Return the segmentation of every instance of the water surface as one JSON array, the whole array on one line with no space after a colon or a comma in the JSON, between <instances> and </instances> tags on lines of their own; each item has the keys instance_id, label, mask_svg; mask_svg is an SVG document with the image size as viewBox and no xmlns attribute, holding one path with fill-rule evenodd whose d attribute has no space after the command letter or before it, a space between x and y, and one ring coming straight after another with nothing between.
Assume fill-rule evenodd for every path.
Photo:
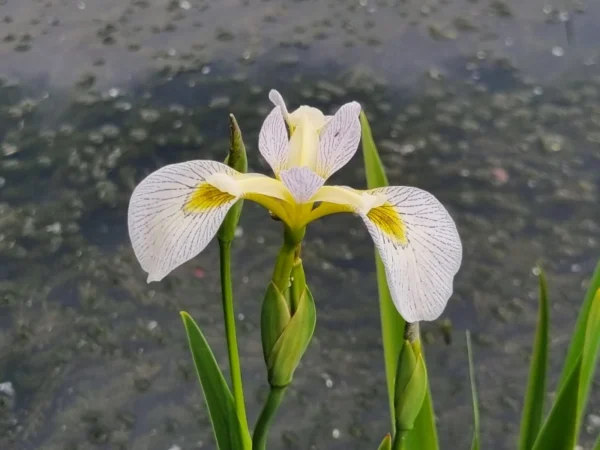
<instances>
[{"instance_id":1,"label":"water surface","mask_svg":"<svg viewBox=\"0 0 600 450\"><path fill-rule=\"evenodd\" d=\"M148 173L167 163L200 158L222 160L227 149L227 113L234 112L243 129L252 171L269 172L256 147L259 126L269 110L268 89L279 88L291 108L306 102L330 113L346 101L359 100L368 114L392 184L417 186L436 194L456 219L466 252L450 304L440 320L423 326L430 375L443 448L468 448L471 418L464 330L473 331L485 448L514 449L536 315L536 262L542 261L550 276L552 299L552 377L555 381L586 285L599 253L600 78L597 70L600 8L595 2L489 1L402 2L388 1L213 1L106 0L29 2L6 0L0 3L0 341L0 382L11 382L15 395L0 397L0 447L14 449L214 449L208 416L196 382L178 312L187 309L205 331L222 366L226 367L215 244L160 283L148 284L129 246L124 220L132 188ZM318 328L272 431L271 448L302 449L375 449L388 427L372 245L360 221L349 215L329 217L310 226L304 252L307 275L318 304ZM247 204L234 251L238 321L249 414L255 418L267 392L259 329L259 305L281 240L281 228L259 207ZM332 182L364 187L360 154ZM581 444L588 449L599 431L588 417ZM600 398L593 392L589 414L598 414Z\"/></svg>"}]
</instances>

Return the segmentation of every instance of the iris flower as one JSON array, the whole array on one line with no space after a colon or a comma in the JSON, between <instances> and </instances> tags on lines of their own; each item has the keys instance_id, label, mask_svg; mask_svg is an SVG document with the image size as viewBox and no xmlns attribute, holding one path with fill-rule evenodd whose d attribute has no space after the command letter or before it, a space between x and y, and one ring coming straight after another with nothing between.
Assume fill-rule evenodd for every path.
<instances>
[{"instance_id":1,"label":"iris flower","mask_svg":"<svg viewBox=\"0 0 600 450\"><path fill-rule=\"evenodd\" d=\"M413 187L393 186L367 190L358 190L344 186L326 186L326 180L345 165L356 153L361 135L360 116L361 106L355 102L346 103L332 116L326 116L317 108L302 106L290 114L282 97L273 89L268 96L275 106L264 121L259 136L259 151L274 171L274 177L251 173L242 174L219 162L207 160L197 160L168 165L149 175L134 190L129 206L128 227L135 255L148 275L148 282L159 281L176 268L200 253L215 236L229 209L240 199L251 200L266 208L292 230L300 230L314 220L330 214L346 212L357 214L364 222L384 263L389 289L396 308L406 321L434 320L442 313L453 290L453 279L461 264L462 246L455 224L447 211L432 194Z\"/></svg>"}]
</instances>

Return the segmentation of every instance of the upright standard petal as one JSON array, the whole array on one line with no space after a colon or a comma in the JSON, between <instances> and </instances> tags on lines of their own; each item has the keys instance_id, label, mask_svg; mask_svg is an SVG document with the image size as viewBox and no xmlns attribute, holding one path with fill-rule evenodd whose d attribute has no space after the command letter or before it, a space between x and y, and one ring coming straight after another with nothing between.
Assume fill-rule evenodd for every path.
<instances>
[{"instance_id":1,"label":"upright standard petal","mask_svg":"<svg viewBox=\"0 0 600 450\"><path fill-rule=\"evenodd\" d=\"M360 213L372 237L384 264L389 288L396 307L407 322L436 319L441 315L453 291L453 279L461 264L462 256L462 245L454 222L447 211L434 196L420 189L409 187L387 187L366 191L370 194L383 195L387 200L383 205L373 208L366 214Z\"/></svg>"},{"instance_id":2,"label":"upright standard petal","mask_svg":"<svg viewBox=\"0 0 600 450\"><path fill-rule=\"evenodd\" d=\"M148 282L159 281L177 267L199 254L214 237L231 206L236 202L237 197L227 192L223 192L206 181L213 174L226 174L232 176L238 172L219 162L198 160L166 166L147 176L135 189L130 200L128 215L128 226L134 252L142 267L148 274Z\"/></svg>"},{"instance_id":3,"label":"upright standard petal","mask_svg":"<svg viewBox=\"0 0 600 450\"><path fill-rule=\"evenodd\" d=\"M287 122L289 114L287 107L285 102L283 98L280 93L276 90L272 89L269 93L269 100L276 106L280 107L284 118Z\"/></svg>"},{"instance_id":4,"label":"upright standard petal","mask_svg":"<svg viewBox=\"0 0 600 450\"><path fill-rule=\"evenodd\" d=\"M288 133L282 111L281 107L276 106L267 117L263 123L259 136L259 151L271 167L277 177L280 171L286 168L289 154L289 148Z\"/></svg>"},{"instance_id":5,"label":"upright standard petal","mask_svg":"<svg viewBox=\"0 0 600 450\"><path fill-rule=\"evenodd\" d=\"M295 167L288 170L282 171L280 175L281 180L286 186L296 202L300 204L308 202L318 189L322 187L326 180L319 176L307 167Z\"/></svg>"},{"instance_id":6,"label":"upright standard petal","mask_svg":"<svg viewBox=\"0 0 600 450\"><path fill-rule=\"evenodd\" d=\"M350 161L356 152L360 141L361 131L359 116L361 109L360 105L356 101L343 105L329 121L321 132L319 147L317 158L316 170L319 175L326 179Z\"/></svg>"}]
</instances>

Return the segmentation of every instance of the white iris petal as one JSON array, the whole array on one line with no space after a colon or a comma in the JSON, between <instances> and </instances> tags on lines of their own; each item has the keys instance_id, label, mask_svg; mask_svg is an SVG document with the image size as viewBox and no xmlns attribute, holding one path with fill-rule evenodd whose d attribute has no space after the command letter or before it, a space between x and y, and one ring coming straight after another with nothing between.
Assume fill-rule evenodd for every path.
<instances>
[{"instance_id":1,"label":"white iris petal","mask_svg":"<svg viewBox=\"0 0 600 450\"><path fill-rule=\"evenodd\" d=\"M130 201L128 213L128 228L134 252L142 267L148 274L148 282L161 280L175 268L199 254L214 237L230 208L238 198L226 194L207 203L206 208L193 212L187 206L198 186L213 174L234 175L235 171L220 162L199 160L165 166L148 176L135 188Z\"/></svg>"},{"instance_id":2,"label":"white iris petal","mask_svg":"<svg viewBox=\"0 0 600 450\"><path fill-rule=\"evenodd\" d=\"M281 172L280 176L282 181L288 189L296 202L300 204L307 203L325 182L325 180L307 167L295 167Z\"/></svg>"},{"instance_id":3,"label":"white iris petal","mask_svg":"<svg viewBox=\"0 0 600 450\"><path fill-rule=\"evenodd\" d=\"M259 151L271 167L273 171L276 175L287 166L289 151L288 132L285 123L281 107L275 107L267 117L263 123L259 136Z\"/></svg>"},{"instance_id":4,"label":"white iris petal","mask_svg":"<svg viewBox=\"0 0 600 450\"><path fill-rule=\"evenodd\" d=\"M372 221L368 215L361 214L378 250L385 267L388 284L395 306L407 322L430 321L440 317L453 291L453 278L458 271L462 260L462 244L454 222L445 208L432 194L416 188L408 187L386 187L369 191L385 195L391 207L397 212L404 227L406 243L400 242Z\"/></svg>"}]
</instances>

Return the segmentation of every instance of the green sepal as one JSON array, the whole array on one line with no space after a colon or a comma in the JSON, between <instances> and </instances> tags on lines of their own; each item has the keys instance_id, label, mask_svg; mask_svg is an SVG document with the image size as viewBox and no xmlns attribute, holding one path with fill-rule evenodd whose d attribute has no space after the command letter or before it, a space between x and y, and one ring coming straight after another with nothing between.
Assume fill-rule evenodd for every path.
<instances>
[{"instance_id":1,"label":"green sepal","mask_svg":"<svg viewBox=\"0 0 600 450\"><path fill-rule=\"evenodd\" d=\"M396 430L405 432L412 429L415 421L422 407L427 391L427 372L418 340L412 343L405 339L399 357L396 379L394 401Z\"/></svg>"},{"instance_id":2,"label":"green sepal","mask_svg":"<svg viewBox=\"0 0 600 450\"><path fill-rule=\"evenodd\" d=\"M223 450L248 450L252 447L248 428L242 425L237 415L233 397L211 349L200 329L193 319L185 312L180 312L184 324L190 348L197 373L207 406L218 449Z\"/></svg>"},{"instance_id":3,"label":"green sepal","mask_svg":"<svg viewBox=\"0 0 600 450\"><path fill-rule=\"evenodd\" d=\"M237 171L241 173L246 173L248 167L246 151L241 131L233 114L230 114L230 144L229 153L225 160L225 164ZM243 204L243 200L238 200L231 208L228 212L217 234L218 239L225 242L231 242L235 236L235 231L237 227L242 210Z\"/></svg>"},{"instance_id":4,"label":"green sepal","mask_svg":"<svg viewBox=\"0 0 600 450\"><path fill-rule=\"evenodd\" d=\"M378 450L392 450L392 439L390 434L388 433L384 438L379 447L378 446Z\"/></svg>"}]
</instances>

